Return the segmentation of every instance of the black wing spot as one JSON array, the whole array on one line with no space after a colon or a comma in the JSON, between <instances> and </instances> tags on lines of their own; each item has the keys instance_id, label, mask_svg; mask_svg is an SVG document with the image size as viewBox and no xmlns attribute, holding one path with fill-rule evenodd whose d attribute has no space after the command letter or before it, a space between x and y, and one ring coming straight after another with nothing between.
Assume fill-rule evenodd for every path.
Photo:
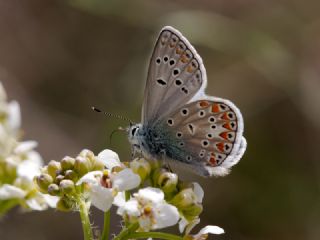
<instances>
[{"instance_id":1,"label":"black wing spot","mask_svg":"<svg viewBox=\"0 0 320 240\"><path fill-rule=\"evenodd\" d=\"M208 147L209 145L209 141L207 140L203 140L202 143L203 148L204 147Z\"/></svg>"},{"instance_id":2,"label":"black wing spot","mask_svg":"<svg viewBox=\"0 0 320 240\"><path fill-rule=\"evenodd\" d=\"M171 118L167 120L167 124L170 126L173 126L174 124L173 118L172 120Z\"/></svg>"},{"instance_id":3,"label":"black wing spot","mask_svg":"<svg viewBox=\"0 0 320 240\"><path fill-rule=\"evenodd\" d=\"M175 79L177 80L175 82L176 86L180 86L182 83L183 82L179 79Z\"/></svg>"},{"instance_id":4,"label":"black wing spot","mask_svg":"<svg viewBox=\"0 0 320 240\"><path fill-rule=\"evenodd\" d=\"M189 92L189 91L186 87L182 87L181 90L183 93L188 94Z\"/></svg>"},{"instance_id":5,"label":"black wing spot","mask_svg":"<svg viewBox=\"0 0 320 240\"><path fill-rule=\"evenodd\" d=\"M168 61L168 57L166 55L163 60L165 61L163 62L167 62Z\"/></svg>"},{"instance_id":6,"label":"black wing spot","mask_svg":"<svg viewBox=\"0 0 320 240\"><path fill-rule=\"evenodd\" d=\"M176 68L173 70L173 75L176 76L180 73L180 70Z\"/></svg>"},{"instance_id":7,"label":"black wing spot","mask_svg":"<svg viewBox=\"0 0 320 240\"><path fill-rule=\"evenodd\" d=\"M215 118L212 116L210 117L208 118L210 119L208 119L210 123L214 123L215 122Z\"/></svg>"},{"instance_id":8,"label":"black wing spot","mask_svg":"<svg viewBox=\"0 0 320 240\"><path fill-rule=\"evenodd\" d=\"M181 114L184 116L188 115L189 112L187 108L185 108L181 110Z\"/></svg>"},{"instance_id":9,"label":"black wing spot","mask_svg":"<svg viewBox=\"0 0 320 240\"><path fill-rule=\"evenodd\" d=\"M216 125L211 125L211 129L216 129Z\"/></svg>"},{"instance_id":10,"label":"black wing spot","mask_svg":"<svg viewBox=\"0 0 320 240\"><path fill-rule=\"evenodd\" d=\"M208 133L207 136L207 138L211 139L212 137L213 139L213 135L210 133Z\"/></svg>"},{"instance_id":11,"label":"black wing spot","mask_svg":"<svg viewBox=\"0 0 320 240\"><path fill-rule=\"evenodd\" d=\"M162 79L157 79L157 83L163 86L166 86L167 84L167 82Z\"/></svg>"},{"instance_id":12,"label":"black wing spot","mask_svg":"<svg viewBox=\"0 0 320 240\"><path fill-rule=\"evenodd\" d=\"M200 117L204 117L205 115L205 111L204 110L200 110L198 114L199 114Z\"/></svg>"},{"instance_id":13,"label":"black wing spot","mask_svg":"<svg viewBox=\"0 0 320 240\"><path fill-rule=\"evenodd\" d=\"M191 156L187 156L186 159L188 162L192 161L192 157Z\"/></svg>"},{"instance_id":14,"label":"black wing spot","mask_svg":"<svg viewBox=\"0 0 320 240\"><path fill-rule=\"evenodd\" d=\"M180 142L179 145L181 147L185 146L184 145L184 142Z\"/></svg>"},{"instance_id":15,"label":"black wing spot","mask_svg":"<svg viewBox=\"0 0 320 240\"><path fill-rule=\"evenodd\" d=\"M188 129L191 134L194 134L195 130L193 124L188 124Z\"/></svg>"},{"instance_id":16,"label":"black wing spot","mask_svg":"<svg viewBox=\"0 0 320 240\"><path fill-rule=\"evenodd\" d=\"M161 59L159 57L156 59L156 63L159 64L161 63Z\"/></svg>"},{"instance_id":17,"label":"black wing spot","mask_svg":"<svg viewBox=\"0 0 320 240\"><path fill-rule=\"evenodd\" d=\"M177 138L181 138L182 137L182 133L181 132L177 132L176 135Z\"/></svg>"},{"instance_id":18,"label":"black wing spot","mask_svg":"<svg viewBox=\"0 0 320 240\"><path fill-rule=\"evenodd\" d=\"M169 62L169 65L172 66L175 64L175 60L173 59L172 58Z\"/></svg>"}]
</instances>

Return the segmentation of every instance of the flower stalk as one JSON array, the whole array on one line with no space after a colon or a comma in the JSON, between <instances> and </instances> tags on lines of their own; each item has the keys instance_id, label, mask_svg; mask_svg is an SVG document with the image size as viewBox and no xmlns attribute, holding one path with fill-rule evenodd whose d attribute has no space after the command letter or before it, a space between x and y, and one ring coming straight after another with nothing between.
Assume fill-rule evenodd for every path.
<instances>
[{"instance_id":1,"label":"flower stalk","mask_svg":"<svg viewBox=\"0 0 320 240\"><path fill-rule=\"evenodd\" d=\"M84 240L94 240L90 222L89 216L89 212L85 202L81 199L79 198L78 200L80 216L82 225L83 231Z\"/></svg>"},{"instance_id":2,"label":"flower stalk","mask_svg":"<svg viewBox=\"0 0 320 240\"><path fill-rule=\"evenodd\" d=\"M101 239L102 240L108 240L109 236L110 224L110 210L104 213L104 225L102 234Z\"/></svg>"}]
</instances>

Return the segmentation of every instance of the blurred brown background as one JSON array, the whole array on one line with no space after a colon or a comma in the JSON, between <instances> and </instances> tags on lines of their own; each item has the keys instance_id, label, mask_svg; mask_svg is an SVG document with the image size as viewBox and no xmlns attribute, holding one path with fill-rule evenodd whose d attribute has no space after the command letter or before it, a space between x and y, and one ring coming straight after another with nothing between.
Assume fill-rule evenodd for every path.
<instances>
[{"instance_id":1,"label":"blurred brown background","mask_svg":"<svg viewBox=\"0 0 320 240\"><path fill-rule=\"evenodd\" d=\"M235 239L239 240L270 239L276 240L293 239L320 240L320 161L319 157L320 133L320 2L316 0L284 0L280 1L236 0L232 1L214 0L193 1L189 0L163 1L147 0L130 1L118 0L74 0L70 1L14 0L0 0L0 77L11 99L17 99L21 104L25 138L39 141L39 150L46 162L52 159L60 160L64 155L74 155L84 148L89 148L97 153L104 148L110 147L108 139L112 130L128 124L117 119L105 118L92 112L90 106L94 105L104 109L139 121L147 66L155 39L160 29L165 25L172 25L181 31L196 48L204 60L209 80L207 93L233 100L242 111L245 119L245 135L248 141L248 148L244 157L227 178L202 179L189 173L181 175L184 179L199 181L205 189L204 210L199 227L211 224L223 227L227 233L221 236L211 236L211 239ZM50 211L22 214L17 209L0 221L0 239L82 239L82 232L78 213L67 214ZM113 139L113 149L118 152L123 160L129 160L130 150L125 134L118 133ZM102 225L102 213L93 210L94 224ZM119 230L119 217L113 216L113 233Z\"/></svg>"}]
</instances>

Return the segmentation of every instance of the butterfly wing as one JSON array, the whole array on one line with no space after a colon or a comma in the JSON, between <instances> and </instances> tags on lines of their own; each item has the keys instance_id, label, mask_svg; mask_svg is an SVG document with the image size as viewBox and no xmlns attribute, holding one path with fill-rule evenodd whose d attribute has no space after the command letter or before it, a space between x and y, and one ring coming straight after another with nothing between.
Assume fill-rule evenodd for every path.
<instances>
[{"instance_id":1,"label":"butterfly wing","mask_svg":"<svg viewBox=\"0 0 320 240\"><path fill-rule=\"evenodd\" d=\"M142 114L142 124L156 124L158 120L166 116L176 109L182 106L194 97L203 94L206 83L206 72L201 58L186 38L184 38L180 32L171 27L167 26L162 29L157 41L150 61L146 86L145 88L143 109Z\"/></svg>"},{"instance_id":2,"label":"butterfly wing","mask_svg":"<svg viewBox=\"0 0 320 240\"><path fill-rule=\"evenodd\" d=\"M227 100L214 97L206 97L206 99L196 100L187 104L169 116L164 120L171 133L170 135L175 138L176 145L175 148L168 148L166 155L175 160L189 164L200 174L204 176L210 176L214 175L219 176L227 174L230 168L238 162L242 156L246 148L246 141L243 135L243 121L241 113L234 104Z\"/></svg>"}]
</instances>

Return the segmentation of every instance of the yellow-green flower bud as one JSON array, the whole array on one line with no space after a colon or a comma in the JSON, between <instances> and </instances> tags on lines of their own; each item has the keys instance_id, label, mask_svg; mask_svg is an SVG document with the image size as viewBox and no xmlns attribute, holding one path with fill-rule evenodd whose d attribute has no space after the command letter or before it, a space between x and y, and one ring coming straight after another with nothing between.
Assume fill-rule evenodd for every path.
<instances>
[{"instance_id":1,"label":"yellow-green flower bud","mask_svg":"<svg viewBox=\"0 0 320 240\"><path fill-rule=\"evenodd\" d=\"M195 204L192 205L188 207L181 209L181 211L184 216L187 220L191 220L200 215L203 209L203 206L200 204L195 203Z\"/></svg>"},{"instance_id":2,"label":"yellow-green flower bud","mask_svg":"<svg viewBox=\"0 0 320 240\"><path fill-rule=\"evenodd\" d=\"M40 174L42 175L36 177L36 180L37 184L42 192L45 193L46 193L49 185L53 182L53 178L48 174L42 173L44 174Z\"/></svg>"},{"instance_id":3,"label":"yellow-green flower bud","mask_svg":"<svg viewBox=\"0 0 320 240\"><path fill-rule=\"evenodd\" d=\"M94 162L92 171L96 171L103 170L104 168L104 163L100 160L96 158L94 158Z\"/></svg>"},{"instance_id":4,"label":"yellow-green flower bud","mask_svg":"<svg viewBox=\"0 0 320 240\"><path fill-rule=\"evenodd\" d=\"M140 176L141 180L141 182L145 182L144 181L149 175L151 171L151 167L149 162L143 158L139 158L141 159L134 159L134 160L130 162L130 167L134 173L138 174Z\"/></svg>"},{"instance_id":5,"label":"yellow-green flower bud","mask_svg":"<svg viewBox=\"0 0 320 240\"><path fill-rule=\"evenodd\" d=\"M68 156L64 157L61 161L61 166L62 170L66 171L67 170L73 169L75 161L75 159Z\"/></svg>"},{"instance_id":6,"label":"yellow-green flower bud","mask_svg":"<svg viewBox=\"0 0 320 240\"><path fill-rule=\"evenodd\" d=\"M80 156L89 160L92 161L95 157L94 153L92 151L85 149L83 150L82 150L78 156Z\"/></svg>"},{"instance_id":7,"label":"yellow-green flower bud","mask_svg":"<svg viewBox=\"0 0 320 240\"><path fill-rule=\"evenodd\" d=\"M65 179L64 175L58 175L57 177L56 175L55 182L55 183L59 184L61 181Z\"/></svg>"},{"instance_id":8,"label":"yellow-green flower bud","mask_svg":"<svg viewBox=\"0 0 320 240\"><path fill-rule=\"evenodd\" d=\"M75 186L73 181L71 180L64 179L66 180L62 180L59 185L60 189L63 193L69 194L75 191Z\"/></svg>"},{"instance_id":9,"label":"yellow-green flower bud","mask_svg":"<svg viewBox=\"0 0 320 240\"><path fill-rule=\"evenodd\" d=\"M57 172L61 171L61 166L59 162L52 160L51 160L48 165L47 168L48 173L54 178L56 177L57 173Z\"/></svg>"},{"instance_id":10,"label":"yellow-green flower bud","mask_svg":"<svg viewBox=\"0 0 320 240\"><path fill-rule=\"evenodd\" d=\"M62 199L61 197L57 203L56 208L61 211L67 212L72 210L73 209L73 205L71 201L69 199L65 198L62 197Z\"/></svg>"},{"instance_id":11,"label":"yellow-green flower bud","mask_svg":"<svg viewBox=\"0 0 320 240\"><path fill-rule=\"evenodd\" d=\"M168 194L175 193L177 190L178 177L177 174L165 171L159 175L157 183L163 191L164 193Z\"/></svg>"},{"instance_id":12,"label":"yellow-green flower bud","mask_svg":"<svg viewBox=\"0 0 320 240\"><path fill-rule=\"evenodd\" d=\"M65 173L65 179L67 179L71 180L75 182L78 180L78 175L72 170L67 170Z\"/></svg>"},{"instance_id":13,"label":"yellow-green flower bud","mask_svg":"<svg viewBox=\"0 0 320 240\"><path fill-rule=\"evenodd\" d=\"M179 209L183 209L192 206L195 202L196 204L196 197L192 189L190 188L186 188L188 189L184 189L181 191L176 195L173 198L170 202L170 203L174 205Z\"/></svg>"},{"instance_id":14,"label":"yellow-green flower bud","mask_svg":"<svg viewBox=\"0 0 320 240\"><path fill-rule=\"evenodd\" d=\"M56 184L50 184L48 187L48 193L53 196L58 196L60 194L60 190L58 185Z\"/></svg>"},{"instance_id":15,"label":"yellow-green flower bud","mask_svg":"<svg viewBox=\"0 0 320 240\"><path fill-rule=\"evenodd\" d=\"M78 174L80 177L84 175L90 171L91 169L91 164L88 159L81 156L78 156L75 161L74 168L74 169Z\"/></svg>"}]
</instances>

